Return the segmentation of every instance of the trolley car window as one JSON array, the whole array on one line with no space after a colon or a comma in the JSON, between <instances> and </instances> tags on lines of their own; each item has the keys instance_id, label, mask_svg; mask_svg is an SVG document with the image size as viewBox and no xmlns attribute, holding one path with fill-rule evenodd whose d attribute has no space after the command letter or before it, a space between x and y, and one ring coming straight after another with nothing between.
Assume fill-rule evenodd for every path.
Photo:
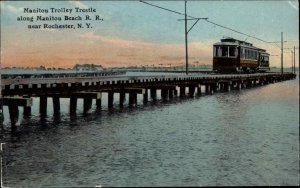
<instances>
[{"instance_id":1,"label":"trolley car window","mask_svg":"<svg viewBox=\"0 0 300 188\"><path fill-rule=\"evenodd\" d=\"M241 48L240 54L241 58L245 58L245 49L243 48Z\"/></svg>"},{"instance_id":2,"label":"trolley car window","mask_svg":"<svg viewBox=\"0 0 300 188\"><path fill-rule=\"evenodd\" d=\"M264 62L268 63L269 61L269 57L267 56L263 56L263 62Z\"/></svg>"},{"instance_id":3,"label":"trolley car window","mask_svg":"<svg viewBox=\"0 0 300 188\"><path fill-rule=\"evenodd\" d=\"M245 49L245 54L244 58L247 59L253 59L253 60L257 59L257 52L253 50L251 50Z\"/></svg>"},{"instance_id":4,"label":"trolley car window","mask_svg":"<svg viewBox=\"0 0 300 188\"><path fill-rule=\"evenodd\" d=\"M214 52L213 53L215 57L221 57L222 55L222 50L220 46L215 46L214 48Z\"/></svg>"},{"instance_id":5,"label":"trolley car window","mask_svg":"<svg viewBox=\"0 0 300 188\"><path fill-rule=\"evenodd\" d=\"M214 46L213 53L214 57L222 57L223 55L222 56L223 52L223 47L219 46Z\"/></svg>"},{"instance_id":6,"label":"trolley car window","mask_svg":"<svg viewBox=\"0 0 300 188\"><path fill-rule=\"evenodd\" d=\"M229 56L233 57L236 56L236 48L234 47L229 47Z\"/></svg>"},{"instance_id":7,"label":"trolley car window","mask_svg":"<svg viewBox=\"0 0 300 188\"><path fill-rule=\"evenodd\" d=\"M222 51L222 57L227 57L228 55L228 47L227 46L223 46L221 47Z\"/></svg>"},{"instance_id":8,"label":"trolley car window","mask_svg":"<svg viewBox=\"0 0 300 188\"><path fill-rule=\"evenodd\" d=\"M238 54L238 50L237 48L232 46L233 47L229 46L214 46L213 51L214 58L215 57L228 57L228 56L232 57L236 57Z\"/></svg>"},{"instance_id":9,"label":"trolley car window","mask_svg":"<svg viewBox=\"0 0 300 188\"><path fill-rule=\"evenodd\" d=\"M267 56L265 56L265 61L268 62L269 61L269 57Z\"/></svg>"},{"instance_id":10,"label":"trolley car window","mask_svg":"<svg viewBox=\"0 0 300 188\"><path fill-rule=\"evenodd\" d=\"M220 48L220 46L216 48L219 49L217 51L217 55L218 57L222 56L221 46Z\"/></svg>"}]
</instances>

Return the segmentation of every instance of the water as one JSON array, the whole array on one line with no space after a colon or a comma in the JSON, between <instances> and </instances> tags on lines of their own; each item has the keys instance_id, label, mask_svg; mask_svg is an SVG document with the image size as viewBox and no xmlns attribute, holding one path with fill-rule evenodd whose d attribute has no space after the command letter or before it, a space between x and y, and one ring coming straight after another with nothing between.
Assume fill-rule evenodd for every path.
<instances>
[{"instance_id":1,"label":"water","mask_svg":"<svg viewBox=\"0 0 300 188\"><path fill-rule=\"evenodd\" d=\"M49 100L48 117L42 122L38 116L38 99L34 99L33 117L20 120L20 135L5 134L3 139L6 143L4 174L4 185L12 187L75 186L230 186L257 185L299 185L299 80L298 79L254 88L203 96L199 98L181 100L177 97L173 101L152 103L142 106L142 97L139 98L138 106L131 109L126 107L122 110L117 107L111 111L106 108L106 98L103 102L104 106L102 112L95 112L95 106L90 114L82 115L82 101L78 101L78 116L70 118L68 114L68 99L62 100L61 117L53 117ZM4 124L7 129L9 123L7 117Z\"/></svg>"}]
</instances>

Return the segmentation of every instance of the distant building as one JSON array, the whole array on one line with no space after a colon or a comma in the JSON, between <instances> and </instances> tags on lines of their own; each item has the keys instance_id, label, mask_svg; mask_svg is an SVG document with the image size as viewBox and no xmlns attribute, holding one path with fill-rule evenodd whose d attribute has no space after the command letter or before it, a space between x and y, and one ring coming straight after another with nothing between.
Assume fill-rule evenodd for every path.
<instances>
[{"instance_id":1,"label":"distant building","mask_svg":"<svg viewBox=\"0 0 300 188\"><path fill-rule=\"evenodd\" d=\"M100 65L88 64L87 64L76 64L73 68L73 70L80 71L101 71L105 69Z\"/></svg>"},{"instance_id":2,"label":"distant building","mask_svg":"<svg viewBox=\"0 0 300 188\"><path fill-rule=\"evenodd\" d=\"M46 67L44 66L40 66L40 67L36 69L38 70L46 70Z\"/></svg>"}]
</instances>

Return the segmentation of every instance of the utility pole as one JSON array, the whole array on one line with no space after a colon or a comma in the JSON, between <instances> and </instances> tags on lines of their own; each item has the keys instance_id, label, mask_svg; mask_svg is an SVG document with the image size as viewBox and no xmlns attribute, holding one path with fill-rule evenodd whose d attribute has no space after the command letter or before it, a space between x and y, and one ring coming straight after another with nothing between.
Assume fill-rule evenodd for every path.
<instances>
[{"instance_id":1,"label":"utility pole","mask_svg":"<svg viewBox=\"0 0 300 188\"><path fill-rule=\"evenodd\" d=\"M186 12L187 10L186 3L187 5L187 0L185 0L185 12L184 14L173 10L168 9L146 2L142 0L139 1L146 4L147 4L151 6L158 8L175 13L177 14L184 15L185 17L184 19L180 19L177 21L185 21L185 43L186 59L186 74L188 74L188 34L192 29L198 22L198 21L202 19L206 20L209 18L198 18L190 16L188 16ZM187 21L189 20L195 20L194 24L188 29L187 26ZM182 66L182 70L184 70L184 66ZM190 17L188 20L187 17Z\"/></svg>"},{"instance_id":2,"label":"utility pole","mask_svg":"<svg viewBox=\"0 0 300 188\"><path fill-rule=\"evenodd\" d=\"M281 74L283 74L283 32L281 32Z\"/></svg>"},{"instance_id":3,"label":"utility pole","mask_svg":"<svg viewBox=\"0 0 300 188\"><path fill-rule=\"evenodd\" d=\"M291 57L292 63L292 67L291 65L292 70L292 74L294 71L294 67L293 66L294 62L293 57L293 50L291 50L291 55L292 59Z\"/></svg>"},{"instance_id":4,"label":"utility pole","mask_svg":"<svg viewBox=\"0 0 300 188\"><path fill-rule=\"evenodd\" d=\"M293 50L294 55L293 53L294 57L293 60L294 58L294 74L296 74L295 67L296 69L295 64L295 49L296 49L294 45L294 52Z\"/></svg>"},{"instance_id":5,"label":"utility pole","mask_svg":"<svg viewBox=\"0 0 300 188\"><path fill-rule=\"evenodd\" d=\"M188 36L187 25L187 20L186 7L187 1L185 0L185 44L186 58L186 75L188 75L188 40L187 36L188 38L187 34Z\"/></svg>"}]
</instances>

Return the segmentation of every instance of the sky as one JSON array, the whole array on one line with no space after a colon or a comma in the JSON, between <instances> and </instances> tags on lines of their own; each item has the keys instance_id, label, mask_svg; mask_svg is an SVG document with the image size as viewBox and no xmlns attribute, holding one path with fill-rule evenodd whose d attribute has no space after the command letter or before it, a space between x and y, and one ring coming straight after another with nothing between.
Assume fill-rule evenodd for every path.
<instances>
[{"instance_id":1,"label":"sky","mask_svg":"<svg viewBox=\"0 0 300 188\"><path fill-rule=\"evenodd\" d=\"M25 1L1 1L1 67L35 67L40 66L70 68L77 64L95 64L107 67L130 66L178 66L185 65L185 29L183 20L184 16L148 5L139 1ZM294 46L299 47L299 3L295 0L288 1L284 0L275 1L187 1L187 15L199 18L208 18L208 20L269 42L277 43L267 43L217 26L200 19L188 35L189 61L190 65L212 65L212 45L224 37L231 37L249 42L258 47L266 49L270 54L270 66L280 66L280 49L281 31L283 36L285 52L284 57L284 67L290 67L292 63L291 51ZM146 1L146 2L179 12L184 13L184 1ZM76 25L90 23L93 28L59 29L43 28L43 24L72 24ZM49 17L61 17L62 21L36 21L36 16ZM51 13L50 8L61 9L59 8L72 9L72 13ZM48 13L25 13L23 8L48 10ZM65 15L75 17L80 16L83 20L75 21L64 21ZM96 12L75 12L75 7L82 9L95 9ZM33 17L35 21L17 21L21 17ZM41 25L41 29L28 29L28 25ZM188 20L188 29L194 24L195 20ZM93 20L84 20L87 14ZM97 15L104 20L94 20ZM295 66L299 64L297 57ZM298 49L296 49L296 58L298 55Z\"/></svg>"}]
</instances>

